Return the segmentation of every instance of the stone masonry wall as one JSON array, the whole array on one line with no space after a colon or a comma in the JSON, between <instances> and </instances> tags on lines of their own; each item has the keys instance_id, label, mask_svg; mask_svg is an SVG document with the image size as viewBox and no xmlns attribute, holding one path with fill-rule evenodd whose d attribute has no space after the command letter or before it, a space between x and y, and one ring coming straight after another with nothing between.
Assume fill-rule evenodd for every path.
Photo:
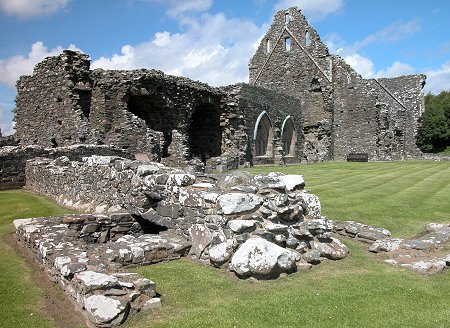
<instances>
[{"instance_id":1,"label":"stone masonry wall","mask_svg":"<svg viewBox=\"0 0 450 328\"><path fill-rule=\"evenodd\" d=\"M32 76L22 76L17 83L18 94L16 100L15 120L16 124L16 135L22 145L28 145L33 144L45 147L51 147L66 146L81 143L92 143L94 140L89 127L90 95L93 81L89 78L89 56L76 52L66 50L59 56L47 58L36 66Z\"/></svg>"},{"instance_id":2,"label":"stone masonry wall","mask_svg":"<svg viewBox=\"0 0 450 328\"><path fill-rule=\"evenodd\" d=\"M38 146L29 146L25 147L21 146L7 147L0 148L0 190L21 188L21 187L25 186L25 168L27 160L43 156L51 158L56 158L62 156L67 156L73 160L80 160L84 156L88 156L93 154L106 155L119 155L124 157L128 157L132 156L125 151L111 147L91 145L76 145L72 146L55 148L46 148Z\"/></svg>"},{"instance_id":3,"label":"stone masonry wall","mask_svg":"<svg viewBox=\"0 0 450 328\"><path fill-rule=\"evenodd\" d=\"M65 156L52 161L48 159L36 159L27 163L27 188L56 200L60 204L84 211L107 212L120 212L125 210L145 222L164 228L192 243L190 255L218 267L227 267L239 276L248 277L271 278L283 272L294 272L300 267L321 263L319 258L341 259L348 253L346 247L329 234L332 228L327 219L320 216L320 203L317 197L304 190L303 176L275 173L253 176L245 171L232 174L195 174L185 170L169 168L157 163L145 163L114 157L84 157L82 162L69 161ZM276 252L275 260L269 268L257 264L264 259L254 260L253 256L274 256L271 251L258 252L250 256L242 254L254 247L266 247ZM277 264L277 258L282 255L289 257L289 261Z\"/></svg>"},{"instance_id":4,"label":"stone masonry wall","mask_svg":"<svg viewBox=\"0 0 450 328\"><path fill-rule=\"evenodd\" d=\"M261 43L256 53L249 63L250 84L264 87L300 99L303 119L303 158L310 162L331 159L332 150L331 146L332 116L333 106L331 82L332 73L331 68L331 58L326 47L321 41L315 29L311 27L296 7L285 11L279 11L275 16L271 27ZM290 43L289 49L286 44L288 39Z\"/></svg>"},{"instance_id":5,"label":"stone masonry wall","mask_svg":"<svg viewBox=\"0 0 450 328\"><path fill-rule=\"evenodd\" d=\"M370 160L394 160L417 155L419 151L415 144L419 118L423 111L423 87L425 80L424 75L413 75L387 79L369 80L362 79L342 58L329 54L328 49L297 8L290 8L276 13L272 25L249 64L250 83L291 95L301 100L301 107L304 123L302 128L304 137L303 148L303 157L310 162L330 159L343 160L351 153L367 153Z\"/></svg>"},{"instance_id":6,"label":"stone masonry wall","mask_svg":"<svg viewBox=\"0 0 450 328\"><path fill-rule=\"evenodd\" d=\"M222 149L219 106L221 94L210 87L204 84L180 77L169 76L159 71L151 70L117 71L109 71L97 70L91 75L96 82L93 91L91 119L91 125L97 134L97 138L106 144L112 144L138 152L146 153L154 160L161 160L166 163L185 161L191 157L191 148L195 149L202 140L190 140L189 136L193 133L190 129L192 124L203 126L213 126L216 130L216 134L212 136L218 141L211 147L209 156L219 156ZM180 140L172 137L175 132L185 136L184 144L176 145ZM194 122L198 120L206 119L214 116L216 121L206 122ZM193 117L197 109L205 112L199 117ZM178 153L169 153L169 146L172 151L178 149ZM200 156L208 154L192 154Z\"/></svg>"},{"instance_id":7,"label":"stone masonry wall","mask_svg":"<svg viewBox=\"0 0 450 328\"><path fill-rule=\"evenodd\" d=\"M288 95L281 94L271 90L246 84L240 84L223 88L221 89L228 95L224 98L227 103L227 107L233 110L224 113L229 127L229 129L225 129L224 139L231 144L227 148L243 150L246 152L239 155L245 157L245 161L251 164L279 164L283 155L284 162L290 163L298 163L301 157L303 137L301 129L303 122L300 107L300 101ZM267 156L255 156L255 142L254 137L257 120L263 111L267 114L272 124L273 132L273 138L271 142L272 150L271 154ZM280 147L282 150L282 130L283 124L287 118L291 119L296 130L295 149L294 154L281 154Z\"/></svg>"}]
</instances>

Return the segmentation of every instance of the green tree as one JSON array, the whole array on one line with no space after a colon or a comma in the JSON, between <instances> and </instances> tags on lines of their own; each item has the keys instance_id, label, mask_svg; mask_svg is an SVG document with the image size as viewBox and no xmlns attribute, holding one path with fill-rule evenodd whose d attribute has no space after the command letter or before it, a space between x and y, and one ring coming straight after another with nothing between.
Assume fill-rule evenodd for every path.
<instances>
[{"instance_id":1,"label":"green tree","mask_svg":"<svg viewBox=\"0 0 450 328\"><path fill-rule=\"evenodd\" d=\"M421 126L418 132L417 141L418 147L424 152L440 152L445 150L450 144L450 91L442 91L439 95L427 94L425 97L425 111L421 119Z\"/></svg>"}]
</instances>

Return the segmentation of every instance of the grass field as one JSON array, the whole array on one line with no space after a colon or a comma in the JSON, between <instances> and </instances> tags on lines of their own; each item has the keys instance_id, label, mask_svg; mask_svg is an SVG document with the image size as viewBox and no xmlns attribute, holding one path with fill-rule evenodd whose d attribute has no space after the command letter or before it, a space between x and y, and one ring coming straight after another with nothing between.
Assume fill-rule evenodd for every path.
<instances>
[{"instance_id":1,"label":"grass field","mask_svg":"<svg viewBox=\"0 0 450 328\"><path fill-rule=\"evenodd\" d=\"M13 219L57 215L70 212L68 210L60 207L50 202L43 198L32 195L24 191L4 191L0 192L0 327L4 328L11 327L37 328L38 327L53 327L53 323L50 319L45 317L42 307L43 301L43 292L32 282L30 269L26 266L24 262L5 241L6 235L13 233L14 229L12 223Z\"/></svg>"},{"instance_id":2,"label":"grass field","mask_svg":"<svg viewBox=\"0 0 450 328\"><path fill-rule=\"evenodd\" d=\"M134 269L155 282L164 304L162 310L138 314L126 323L124 327L450 327L450 269L439 275L427 277L381 263L361 245L344 239L351 252L346 259L334 262L327 261L306 272L301 272L273 281L252 282L239 280L230 273L186 260L176 261ZM399 162L395 163L326 163L314 165L270 168L264 167L253 168L252 172L282 171L286 173L304 174L307 188L320 197L324 214L331 218L350 219L388 228L397 236L410 236L420 233L427 222L450 222L450 166L448 162ZM29 273L20 258L1 240L0 247L0 277L1 281L0 312L0 327L52 327L51 321L39 315L40 291L30 282ZM49 215L62 210L20 191L0 193L0 230L3 235L13 232L10 222L17 217ZM43 209L38 214L32 209Z\"/></svg>"}]
</instances>

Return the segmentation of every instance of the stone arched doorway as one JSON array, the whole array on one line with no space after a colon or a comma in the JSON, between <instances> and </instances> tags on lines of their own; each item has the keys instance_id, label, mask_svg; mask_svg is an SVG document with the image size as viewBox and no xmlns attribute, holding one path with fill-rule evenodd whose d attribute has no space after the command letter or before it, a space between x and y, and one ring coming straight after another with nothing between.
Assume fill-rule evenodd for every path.
<instances>
[{"instance_id":1,"label":"stone arched doorway","mask_svg":"<svg viewBox=\"0 0 450 328\"><path fill-rule=\"evenodd\" d=\"M254 133L255 147L255 156L272 156L273 150L273 129L272 124L269 117L264 110L259 116L256 122L255 127Z\"/></svg>"},{"instance_id":2,"label":"stone arched doorway","mask_svg":"<svg viewBox=\"0 0 450 328\"><path fill-rule=\"evenodd\" d=\"M202 104L197 107L191 118L190 125L188 131L188 141L191 157L195 157L200 158L203 162L212 157L216 157L221 155L222 134L222 130L220 126L220 114L218 108L212 104L208 103L206 104Z\"/></svg>"},{"instance_id":3,"label":"stone arched doorway","mask_svg":"<svg viewBox=\"0 0 450 328\"><path fill-rule=\"evenodd\" d=\"M283 123L282 127L281 140L282 138L283 151L285 156L295 156L296 150L297 135L295 130L294 123L291 117L292 116L287 116Z\"/></svg>"}]
</instances>

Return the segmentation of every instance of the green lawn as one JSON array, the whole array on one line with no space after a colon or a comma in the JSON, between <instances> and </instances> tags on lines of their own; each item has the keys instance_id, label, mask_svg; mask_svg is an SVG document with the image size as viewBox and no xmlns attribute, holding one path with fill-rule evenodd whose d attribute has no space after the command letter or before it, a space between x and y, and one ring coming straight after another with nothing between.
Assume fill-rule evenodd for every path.
<instances>
[{"instance_id":1,"label":"green lawn","mask_svg":"<svg viewBox=\"0 0 450 328\"><path fill-rule=\"evenodd\" d=\"M322 208L322 214L332 219L353 220L364 223L385 228L391 231L394 236L412 236L421 232L427 223L434 222L450 222L450 162L414 161L405 162L371 163L356 163L334 162L310 165L281 167L257 167L252 169L251 173L266 173L272 171L279 171L291 174L303 174L307 189L320 197Z\"/></svg>"},{"instance_id":2,"label":"green lawn","mask_svg":"<svg viewBox=\"0 0 450 328\"><path fill-rule=\"evenodd\" d=\"M327 261L306 272L301 272L273 281L252 282L239 280L230 273L186 260L175 261L134 269L144 276L155 281L164 305L161 310L142 313L127 321L124 327L450 327L450 269L432 277L425 277L400 268L381 263L360 244L345 240L351 252L346 259L334 262ZM252 172L280 171L304 175L307 188L320 197L324 214L331 218L351 219L390 229L395 236L410 236L421 232L427 222L450 222L450 162L398 162L393 163L330 163L302 166L253 168ZM52 327L52 322L38 313L42 294L30 280L29 272L22 261L2 240L0 244L0 277L1 281L0 310L0 327ZM58 207L21 191L0 192L0 231L2 235L12 232L12 218L60 214Z\"/></svg>"},{"instance_id":3,"label":"green lawn","mask_svg":"<svg viewBox=\"0 0 450 328\"><path fill-rule=\"evenodd\" d=\"M52 321L44 316L41 306L43 303L43 292L33 282L31 278L30 268L27 267L24 262L10 246L5 243L5 235L13 233L14 229L12 221L18 218L24 218L57 215L68 213L68 210L60 207L50 202L43 198L32 195L24 191L1 191L0 194L0 327L4 328L11 327L22 327L26 328L37 327L54 327Z\"/></svg>"}]
</instances>

